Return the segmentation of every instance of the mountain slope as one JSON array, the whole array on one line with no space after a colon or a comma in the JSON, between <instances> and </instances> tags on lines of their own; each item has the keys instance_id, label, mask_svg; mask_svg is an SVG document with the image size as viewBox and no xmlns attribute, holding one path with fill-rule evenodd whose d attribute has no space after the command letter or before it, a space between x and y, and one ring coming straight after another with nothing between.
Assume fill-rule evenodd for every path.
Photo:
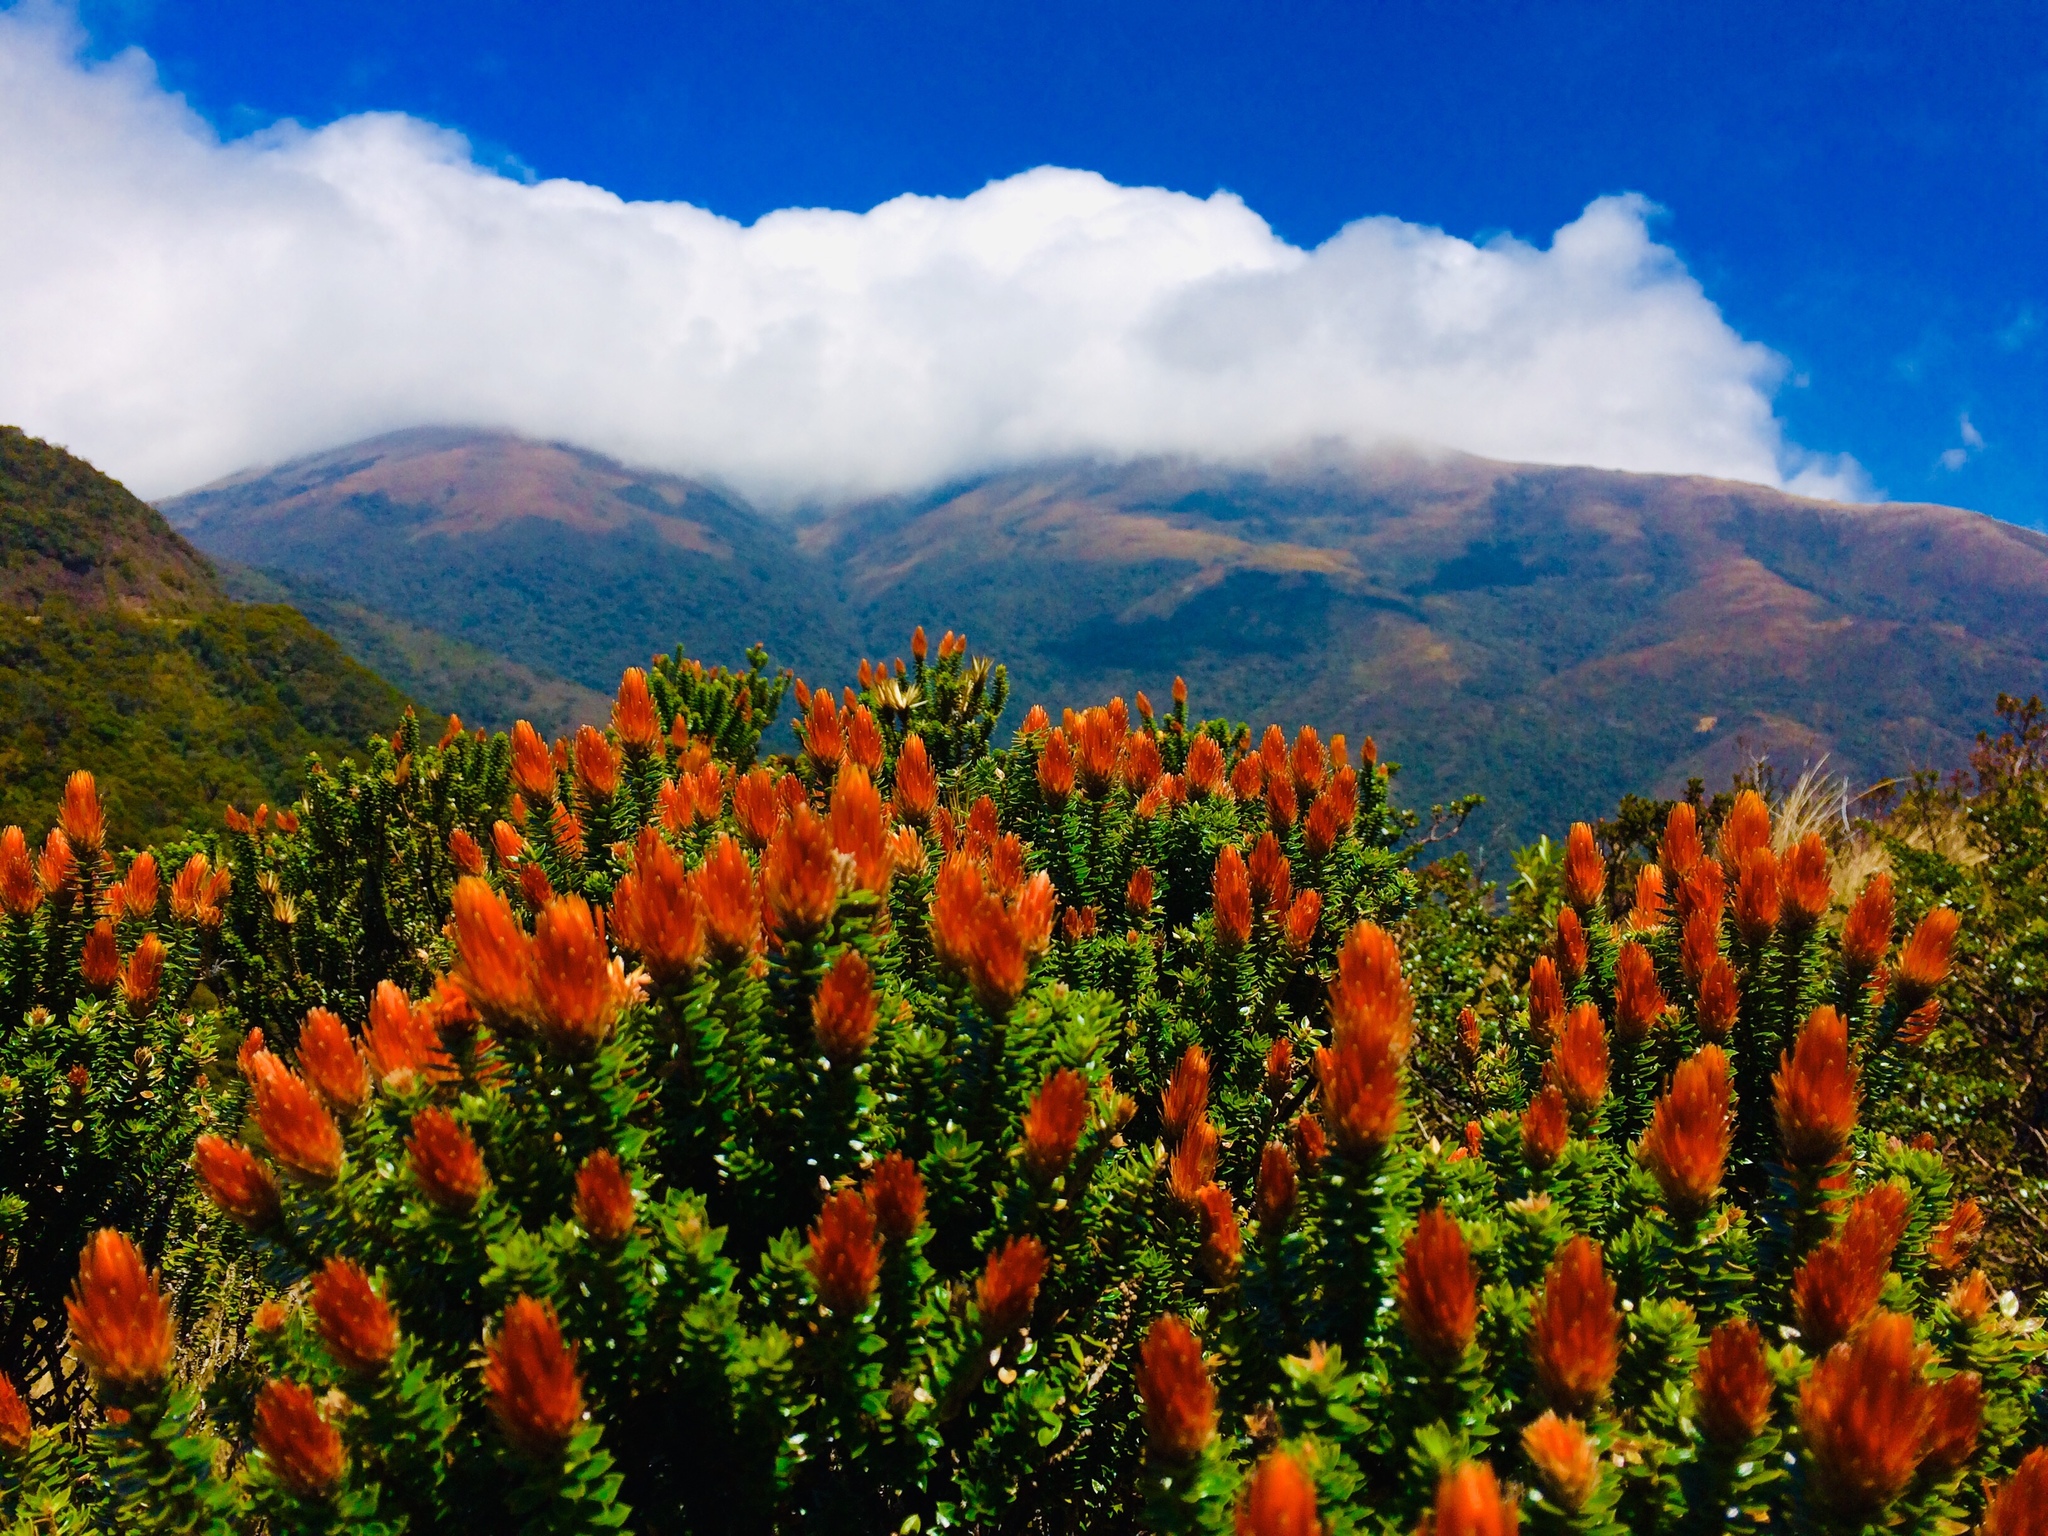
<instances>
[{"instance_id":1,"label":"mountain slope","mask_svg":"<svg viewBox=\"0 0 2048 1536\"><path fill-rule=\"evenodd\" d=\"M67 773L81 765L95 771L108 807L110 840L123 844L163 838L188 825L216 823L224 802L288 801L308 751L335 757L358 747L369 730L390 728L406 700L289 607L229 602L209 565L148 506L82 461L10 427L0 427L0 802L0 823L46 825Z\"/></svg>"},{"instance_id":2,"label":"mountain slope","mask_svg":"<svg viewBox=\"0 0 2048 1536\"><path fill-rule=\"evenodd\" d=\"M1635 791L1676 790L1694 773L1717 785L1759 751L1792 770L1823 755L1858 788L1913 766L1958 763L1999 689L2037 689L2048 672L2048 539L1956 508L1895 505L1848 507L1715 480L1498 464L1458 455L1307 455L1251 469L1175 461L1034 465L930 491L776 519L696 483L626 470L588 453L485 434L429 431L382 439L180 497L165 510L205 550L317 576L367 606L608 689L620 666L678 641L706 658L731 660L754 638L814 679L846 677L857 654L894 655L915 623L968 630L975 648L1009 663L1020 705L1164 690L1183 672L1199 710L1373 734L1404 769L1409 804L1484 791L1483 836L1527 837Z\"/></svg>"}]
</instances>

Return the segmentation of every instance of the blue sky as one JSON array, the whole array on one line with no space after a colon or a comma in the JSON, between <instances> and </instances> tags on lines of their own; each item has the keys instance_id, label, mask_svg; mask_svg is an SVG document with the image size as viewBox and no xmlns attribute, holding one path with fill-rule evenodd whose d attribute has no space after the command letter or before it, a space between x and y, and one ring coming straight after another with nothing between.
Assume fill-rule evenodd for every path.
<instances>
[{"instance_id":1,"label":"blue sky","mask_svg":"<svg viewBox=\"0 0 2048 1536\"><path fill-rule=\"evenodd\" d=\"M1662 207L1654 238L1674 248L1734 330L1790 364L1774 405L1790 439L1816 451L1849 453L1890 497L1949 501L2040 526L2048 513L2048 6L1285 4L941 4L527 5L133 1L84 9L94 54L141 45L170 86L230 138L286 116L312 126L366 110L399 110L462 130L481 161L523 174L584 180L632 199L684 200L743 221L792 205L863 210L903 192L956 196L1042 163L1088 169L1123 185L1237 193L1287 241L1311 247L1357 217L1384 213L1477 241L1504 230L1541 243L1600 194L1636 191Z\"/></svg>"}]
</instances>

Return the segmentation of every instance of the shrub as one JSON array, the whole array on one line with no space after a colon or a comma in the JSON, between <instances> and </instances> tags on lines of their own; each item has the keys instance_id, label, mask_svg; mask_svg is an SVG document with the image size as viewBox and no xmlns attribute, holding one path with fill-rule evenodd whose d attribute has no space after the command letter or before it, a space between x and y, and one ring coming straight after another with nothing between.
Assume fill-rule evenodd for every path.
<instances>
[{"instance_id":1,"label":"shrub","mask_svg":"<svg viewBox=\"0 0 2048 1536\"><path fill-rule=\"evenodd\" d=\"M1937 1153L1872 1132L1870 1103L1894 1092L1935 1020L1955 928L1936 910L1904 938L1867 892L1846 954L1800 856L1776 857L1763 801L1734 806L1709 857L1689 807L1667 821L1657 871L1618 920L1587 828L1566 841L1552 971L1533 1007L1465 1014L1489 990L1460 965L1406 860L1371 747L1189 720L1184 699L1027 717L1008 748L990 747L1003 677L950 636L930 655L919 632L910 667L863 668L859 691L795 688L800 754L766 766L708 722L763 708L745 678L627 674L609 732L427 742L410 722L358 767L315 778L291 828L238 827L227 862L247 899L223 916L223 997L246 1023L247 1118L198 1145L201 1182L274 1279L240 1366L196 1384L169 1358L169 1304L125 1236L92 1237L67 1306L106 1419L85 1447L40 1430L9 1440L10 1516L134 1530L1118 1530L1284 1532L1724 1529L1962 1529L2004 1476L1992 1528L2039 1528L2035 1330L1970 1267L1978 1226ZM1450 1138L1418 1125L1417 1062L1460 1074L1429 1102L1482 1110ZM1453 1017L1412 983L1443 977L1461 999Z\"/></svg>"}]
</instances>

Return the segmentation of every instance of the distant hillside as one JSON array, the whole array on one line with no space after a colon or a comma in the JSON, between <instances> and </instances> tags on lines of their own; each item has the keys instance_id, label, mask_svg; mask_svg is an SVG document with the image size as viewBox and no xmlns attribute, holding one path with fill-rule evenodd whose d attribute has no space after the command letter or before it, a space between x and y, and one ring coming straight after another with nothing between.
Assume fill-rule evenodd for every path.
<instances>
[{"instance_id":1,"label":"distant hillside","mask_svg":"<svg viewBox=\"0 0 2048 1536\"><path fill-rule=\"evenodd\" d=\"M217 823L223 803L290 800L308 751L337 757L396 721L406 700L288 606L230 602L209 564L148 506L81 460L10 427L0 427L0 823L48 824L66 774L80 766L95 771L108 806L111 838L123 844L161 838L187 825Z\"/></svg>"},{"instance_id":2,"label":"distant hillside","mask_svg":"<svg viewBox=\"0 0 2048 1536\"><path fill-rule=\"evenodd\" d=\"M912 496L775 518L697 483L631 471L591 454L486 433L402 433L177 498L164 509L205 550L329 582L358 603L605 689L625 664L676 642L715 659L768 635L807 677L846 677L859 654L897 654L913 624L966 629L975 647L1009 663L1020 704L1164 690L1183 671L1201 710L1369 733L1405 768L1402 796L1411 805L1482 790L1482 837L1527 838L1633 791L1676 790L1694 773L1719 786L1756 751L1793 770L1822 756L1860 787L1913 766L1958 764L1997 691L2048 687L2048 539L1959 509L1915 505L1843 506L1707 479L1498 464L1457 455L1309 456L1252 470L1179 462L1031 466Z\"/></svg>"}]
</instances>

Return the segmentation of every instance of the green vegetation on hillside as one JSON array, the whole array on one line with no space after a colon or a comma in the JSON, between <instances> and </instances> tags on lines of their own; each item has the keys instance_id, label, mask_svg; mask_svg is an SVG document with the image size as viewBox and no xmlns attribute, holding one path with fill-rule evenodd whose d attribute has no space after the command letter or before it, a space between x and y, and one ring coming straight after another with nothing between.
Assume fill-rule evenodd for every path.
<instances>
[{"instance_id":1,"label":"green vegetation on hillside","mask_svg":"<svg viewBox=\"0 0 2048 1536\"><path fill-rule=\"evenodd\" d=\"M347 657L333 640L287 606L237 604L225 598L209 566L148 506L74 457L9 427L0 432L0 822L33 823L79 763L91 763L99 776L115 846L161 840L188 826L216 824L224 804L294 799L307 753L343 756L403 711L405 697Z\"/></svg>"}]
</instances>

